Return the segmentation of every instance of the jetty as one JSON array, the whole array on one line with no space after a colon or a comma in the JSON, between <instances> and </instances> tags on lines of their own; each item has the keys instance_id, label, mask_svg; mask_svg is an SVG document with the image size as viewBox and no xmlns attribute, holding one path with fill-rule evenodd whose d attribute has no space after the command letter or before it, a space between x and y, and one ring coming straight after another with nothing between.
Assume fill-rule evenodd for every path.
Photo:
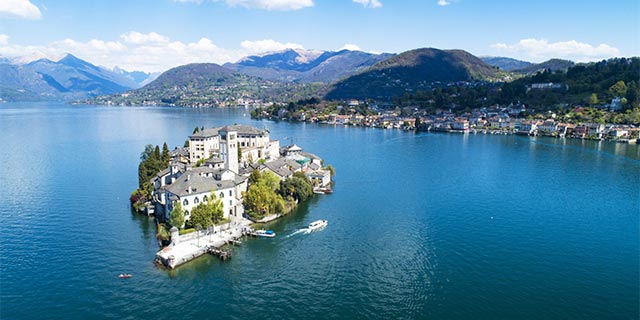
<instances>
[{"instance_id":1,"label":"jetty","mask_svg":"<svg viewBox=\"0 0 640 320\"><path fill-rule=\"evenodd\" d=\"M184 235L180 235L176 227L171 229L171 244L165 247L156 253L155 262L170 269L174 269L183 264L205 254L211 254L217 256L223 261L231 258L231 251L222 247L228 245L241 245L239 239L248 233L250 229L243 225L239 225L234 227L227 226L227 228L219 227L208 230L197 231Z\"/></svg>"}]
</instances>

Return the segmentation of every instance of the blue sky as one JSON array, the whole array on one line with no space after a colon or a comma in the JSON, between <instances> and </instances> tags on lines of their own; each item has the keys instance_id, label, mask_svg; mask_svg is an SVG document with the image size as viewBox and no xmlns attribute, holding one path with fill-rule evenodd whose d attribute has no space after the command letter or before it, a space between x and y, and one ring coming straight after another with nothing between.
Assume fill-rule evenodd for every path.
<instances>
[{"instance_id":1,"label":"blue sky","mask_svg":"<svg viewBox=\"0 0 640 320\"><path fill-rule=\"evenodd\" d=\"M519 1L461 0L142 0L121 1L113 0L70 1L60 0L0 0L0 56L56 57L67 51L93 63L108 67L119 66L129 70L162 71L174 66L192 62L211 62L222 63L236 60L246 55L288 48L335 50L346 48L375 52L398 52L421 47L433 47L445 49L464 49L476 55L508 56L529 61L539 62L554 57L582 61L592 61L615 56L640 56L640 1L626 0L592 1L555 0Z\"/></svg>"}]
</instances>

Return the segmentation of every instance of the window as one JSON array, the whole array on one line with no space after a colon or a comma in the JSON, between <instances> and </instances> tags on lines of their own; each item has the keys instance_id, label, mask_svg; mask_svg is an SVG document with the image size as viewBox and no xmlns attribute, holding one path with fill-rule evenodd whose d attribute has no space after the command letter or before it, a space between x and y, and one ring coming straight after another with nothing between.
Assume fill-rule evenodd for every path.
<instances>
[{"instance_id":1,"label":"window","mask_svg":"<svg viewBox=\"0 0 640 320\"><path fill-rule=\"evenodd\" d=\"M232 194L233 190L229 190L229 196L233 196L233 192Z\"/></svg>"},{"instance_id":2,"label":"window","mask_svg":"<svg viewBox=\"0 0 640 320\"><path fill-rule=\"evenodd\" d=\"M229 206L233 206L232 200L229 200Z\"/></svg>"},{"instance_id":3,"label":"window","mask_svg":"<svg viewBox=\"0 0 640 320\"><path fill-rule=\"evenodd\" d=\"M220 198L224 198L224 194L222 191L220 194Z\"/></svg>"},{"instance_id":4,"label":"window","mask_svg":"<svg viewBox=\"0 0 640 320\"><path fill-rule=\"evenodd\" d=\"M203 202L207 203L206 202L208 201L208 197L206 194L203 198Z\"/></svg>"},{"instance_id":5,"label":"window","mask_svg":"<svg viewBox=\"0 0 640 320\"><path fill-rule=\"evenodd\" d=\"M198 197L195 197L194 202L194 204L198 204L199 202L199 201Z\"/></svg>"},{"instance_id":6,"label":"window","mask_svg":"<svg viewBox=\"0 0 640 320\"><path fill-rule=\"evenodd\" d=\"M187 206L189 203L187 199L184 199L183 204L183 206Z\"/></svg>"}]
</instances>

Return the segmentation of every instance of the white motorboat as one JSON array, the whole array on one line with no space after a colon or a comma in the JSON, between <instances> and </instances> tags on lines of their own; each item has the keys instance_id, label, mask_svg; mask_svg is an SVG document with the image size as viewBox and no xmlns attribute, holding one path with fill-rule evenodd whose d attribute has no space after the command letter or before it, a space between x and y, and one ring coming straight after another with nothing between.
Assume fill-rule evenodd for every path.
<instances>
[{"instance_id":1,"label":"white motorboat","mask_svg":"<svg viewBox=\"0 0 640 320\"><path fill-rule=\"evenodd\" d=\"M252 235L259 237L267 237L272 238L276 236L276 233L271 230L267 230L261 229L262 230L257 230L252 233Z\"/></svg>"},{"instance_id":2,"label":"white motorboat","mask_svg":"<svg viewBox=\"0 0 640 320\"><path fill-rule=\"evenodd\" d=\"M311 231L317 230L325 227L328 225L328 221L326 220L316 220L318 221L311 222L308 227L308 230Z\"/></svg>"}]
</instances>

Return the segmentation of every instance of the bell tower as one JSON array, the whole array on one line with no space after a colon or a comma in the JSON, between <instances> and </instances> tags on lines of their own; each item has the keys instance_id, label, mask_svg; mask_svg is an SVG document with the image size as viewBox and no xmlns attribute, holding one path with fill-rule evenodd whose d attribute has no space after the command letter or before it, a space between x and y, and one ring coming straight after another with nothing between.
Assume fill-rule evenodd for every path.
<instances>
[{"instance_id":1,"label":"bell tower","mask_svg":"<svg viewBox=\"0 0 640 320\"><path fill-rule=\"evenodd\" d=\"M237 174L239 173L238 152L238 144L237 131L229 130L231 128L225 127L220 130L220 136L222 140L221 147L221 155L224 161L225 168L232 171Z\"/></svg>"}]
</instances>

